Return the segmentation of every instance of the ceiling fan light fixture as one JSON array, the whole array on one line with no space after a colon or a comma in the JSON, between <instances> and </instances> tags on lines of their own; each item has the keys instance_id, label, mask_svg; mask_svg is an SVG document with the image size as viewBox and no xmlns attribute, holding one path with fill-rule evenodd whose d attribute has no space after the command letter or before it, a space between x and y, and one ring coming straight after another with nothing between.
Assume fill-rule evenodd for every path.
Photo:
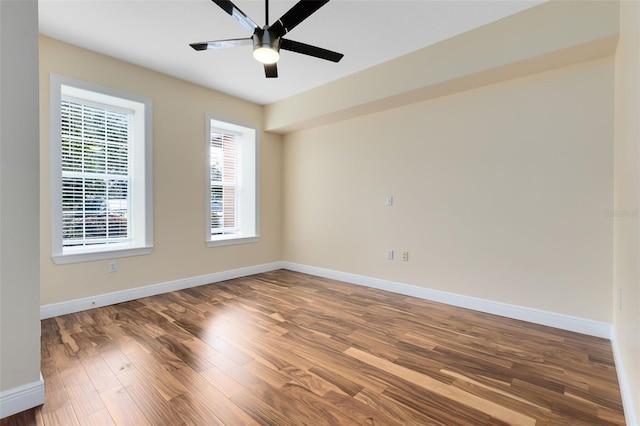
<instances>
[{"instance_id":1,"label":"ceiling fan light fixture","mask_svg":"<svg viewBox=\"0 0 640 426\"><path fill-rule=\"evenodd\" d=\"M274 64L279 60L280 56L279 52L270 46L265 47L259 46L254 48L253 55L256 60L261 63L266 64Z\"/></svg>"},{"instance_id":2,"label":"ceiling fan light fixture","mask_svg":"<svg viewBox=\"0 0 640 426\"><path fill-rule=\"evenodd\" d=\"M280 56L279 52L280 46L280 39L272 36L272 34L268 31L268 27L266 27L261 31L257 31L253 36L254 47L253 56L259 62L263 64L274 64L279 60Z\"/></svg>"}]
</instances>

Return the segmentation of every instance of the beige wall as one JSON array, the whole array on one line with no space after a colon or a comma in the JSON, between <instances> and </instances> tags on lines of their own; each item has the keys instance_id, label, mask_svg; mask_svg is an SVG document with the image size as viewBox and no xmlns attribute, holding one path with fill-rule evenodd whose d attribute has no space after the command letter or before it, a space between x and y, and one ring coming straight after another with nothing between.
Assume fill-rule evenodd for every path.
<instances>
[{"instance_id":1,"label":"beige wall","mask_svg":"<svg viewBox=\"0 0 640 426\"><path fill-rule=\"evenodd\" d=\"M284 260L605 322L612 320L612 225L604 211L613 207L613 59L609 57L566 67L415 104L286 135L284 149ZM395 261L384 259L388 249L396 250ZM385 196L394 196L394 207L385 207ZM399 254L409 250L410 262L401 262Z\"/></svg>"},{"instance_id":2,"label":"beige wall","mask_svg":"<svg viewBox=\"0 0 640 426\"><path fill-rule=\"evenodd\" d=\"M0 4L0 183L0 300L0 396L4 392L20 386L28 386L40 381L39 269L38 186L38 129L37 125L38 105L37 75L38 63L38 18L36 1L8 2L3 0ZM14 404L10 401L3 401L0 411L2 415L14 414L7 410L28 408ZM27 397L30 403L38 403Z\"/></svg>"},{"instance_id":3,"label":"beige wall","mask_svg":"<svg viewBox=\"0 0 640 426\"><path fill-rule=\"evenodd\" d=\"M262 128L263 107L243 101L179 80L45 37L40 37L41 187L41 245L41 305L49 304L239 268L278 261L281 257L281 136L260 132L260 241L256 243L207 249L205 241L205 114L209 112L220 118L246 125ZM117 273L107 273L108 260L55 266L51 259L49 112L49 76L51 72L146 96L153 98L153 124L154 249L151 255L117 259L118 269Z\"/></svg>"},{"instance_id":4,"label":"beige wall","mask_svg":"<svg viewBox=\"0 0 640 426\"><path fill-rule=\"evenodd\" d=\"M617 304L614 308L614 322L617 341L631 393L635 398L628 402L634 404L636 421L640 421L640 225L640 136L640 2L622 1L620 13L620 37L616 59L616 105L615 172L615 207L619 214L614 221L614 298L618 300L618 292L622 291L622 307Z\"/></svg>"}]
</instances>

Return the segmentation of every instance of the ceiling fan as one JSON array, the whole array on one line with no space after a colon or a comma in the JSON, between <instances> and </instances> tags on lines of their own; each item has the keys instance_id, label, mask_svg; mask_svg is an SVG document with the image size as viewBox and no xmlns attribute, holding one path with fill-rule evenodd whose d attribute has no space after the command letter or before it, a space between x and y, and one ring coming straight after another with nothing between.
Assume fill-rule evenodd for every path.
<instances>
[{"instance_id":1,"label":"ceiling fan","mask_svg":"<svg viewBox=\"0 0 640 426\"><path fill-rule=\"evenodd\" d=\"M268 25L269 19L269 1L265 0L265 26L261 28L250 18L229 0L211 0L253 34L251 37L203 42L189 44L192 48L199 51L204 50L225 48L246 45L253 45L253 57L264 65L265 74L266 78L278 78L277 64L281 49L311 56L335 62L339 62L344 55L340 53L284 38L282 37L328 2L330 0L302 0L297 3L272 25Z\"/></svg>"}]
</instances>

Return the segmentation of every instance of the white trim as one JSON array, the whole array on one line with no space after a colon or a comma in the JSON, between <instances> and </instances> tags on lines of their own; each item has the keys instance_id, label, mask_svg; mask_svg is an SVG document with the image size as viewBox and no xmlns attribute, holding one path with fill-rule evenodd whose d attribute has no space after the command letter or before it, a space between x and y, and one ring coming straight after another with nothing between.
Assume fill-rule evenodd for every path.
<instances>
[{"instance_id":1,"label":"white trim","mask_svg":"<svg viewBox=\"0 0 640 426\"><path fill-rule=\"evenodd\" d=\"M612 331L611 341L616 369L624 410L626 425L640 425L640 419L635 411L633 394L632 394L630 385L628 381L620 351L615 330Z\"/></svg>"},{"instance_id":2,"label":"white trim","mask_svg":"<svg viewBox=\"0 0 640 426\"><path fill-rule=\"evenodd\" d=\"M187 278L130 289L62 302L40 306L40 318L44 319L124 302L155 295L227 280L275 270L283 268L280 262L276 262L266 264L258 265Z\"/></svg>"},{"instance_id":3,"label":"white trim","mask_svg":"<svg viewBox=\"0 0 640 426\"><path fill-rule=\"evenodd\" d=\"M149 255L152 251L153 247L139 247L140 248L112 249L107 248L103 251L60 255L55 255L51 257L55 264L66 264L90 261L127 257L143 255Z\"/></svg>"},{"instance_id":4,"label":"white trim","mask_svg":"<svg viewBox=\"0 0 640 426\"><path fill-rule=\"evenodd\" d=\"M469 309L556 328L608 339L612 336L612 325L608 323L530 308L436 290L363 276L284 261L282 267L290 270L342 281L358 285L366 286L414 297Z\"/></svg>"},{"instance_id":5,"label":"white trim","mask_svg":"<svg viewBox=\"0 0 640 426\"><path fill-rule=\"evenodd\" d=\"M0 392L0 418L4 418L21 412L38 406L44 404L44 381L41 373L40 379L36 381Z\"/></svg>"},{"instance_id":6,"label":"white trim","mask_svg":"<svg viewBox=\"0 0 640 426\"><path fill-rule=\"evenodd\" d=\"M261 236L257 235L252 237L237 237L225 239L214 240L206 241L207 247L214 247L234 245L240 244L253 243L258 242Z\"/></svg>"},{"instance_id":7,"label":"white trim","mask_svg":"<svg viewBox=\"0 0 640 426\"><path fill-rule=\"evenodd\" d=\"M455 306L575 332L608 339L613 339L612 324L602 322L488 300L400 283L290 262L282 261L225 271L156 284L115 292L40 306L40 319L48 318L133 300L164 293L280 269L284 269L369 287Z\"/></svg>"},{"instance_id":8,"label":"white trim","mask_svg":"<svg viewBox=\"0 0 640 426\"><path fill-rule=\"evenodd\" d=\"M223 119L211 113L205 113L205 128L206 170L205 177L206 181L205 188L205 242L207 247L214 247L257 242L260 236L259 225L260 210L259 199L259 160L260 151L259 128ZM237 151L238 189L236 211L236 228L240 233L216 236L211 235L211 134L213 129L237 135Z\"/></svg>"}]
</instances>

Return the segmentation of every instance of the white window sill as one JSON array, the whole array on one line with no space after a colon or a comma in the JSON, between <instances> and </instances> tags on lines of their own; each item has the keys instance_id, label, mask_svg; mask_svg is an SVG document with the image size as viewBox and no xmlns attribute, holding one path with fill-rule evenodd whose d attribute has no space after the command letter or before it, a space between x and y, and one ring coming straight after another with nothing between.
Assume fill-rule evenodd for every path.
<instances>
[{"instance_id":1,"label":"white window sill","mask_svg":"<svg viewBox=\"0 0 640 426\"><path fill-rule=\"evenodd\" d=\"M65 254L53 255L52 258L55 264L66 264L100 260L127 257L151 254L153 246L149 246L147 247L124 248L95 251L88 251Z\"/></svg>"},{"instance_id":2,"label":"white window sill","mask_svg":"<svg viewBox=\"0 0 640 426\"><path fill-rule=\"evenodd\" d=\"M240 244L250 243L254 243L259 241L259 236L245 237L235 237L231 236L231 237L222 238L213 240L207 240L206 243L207 247L213 247L226 246Z\"/></svg>"}]
</instances>

